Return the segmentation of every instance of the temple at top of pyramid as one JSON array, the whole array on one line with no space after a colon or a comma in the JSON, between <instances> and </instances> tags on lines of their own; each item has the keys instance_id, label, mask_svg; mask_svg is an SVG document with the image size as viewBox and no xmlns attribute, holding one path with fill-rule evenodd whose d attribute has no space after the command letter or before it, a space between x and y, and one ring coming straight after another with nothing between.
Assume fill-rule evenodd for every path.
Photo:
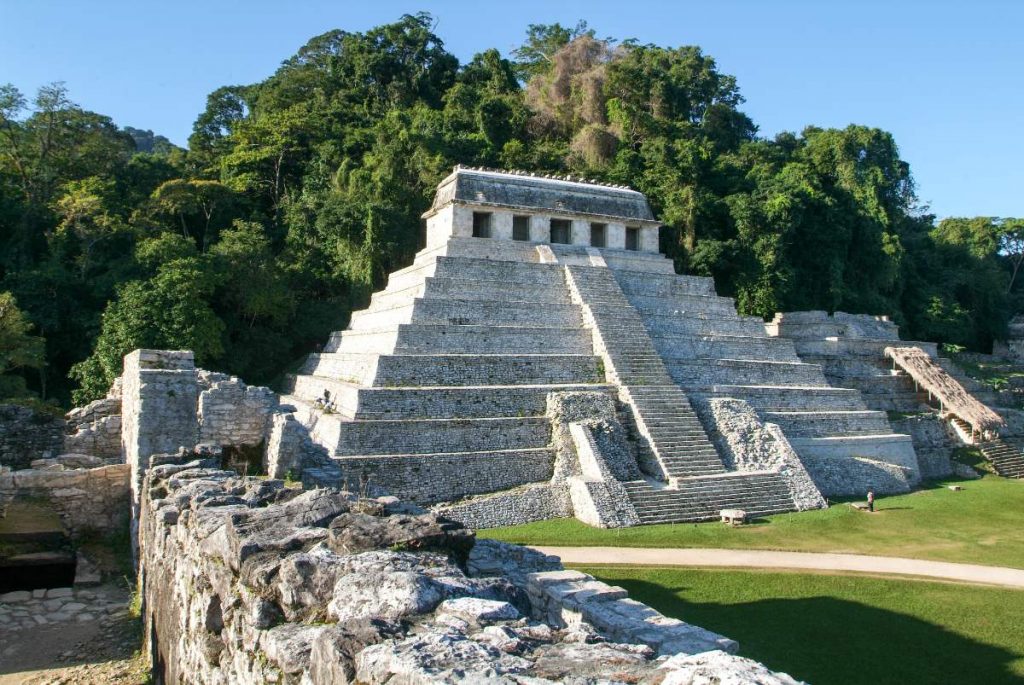
<instances>
[{"instance_id":1,"label":"temple at top of pyramid","mask_svg":"<svg viewBox=\"0 0 1024 685\"><path fill-rule=\"evenodd\" d=\"M432 206L423 216L427 224L427 247L442 245L451 238L472 237L617 249L658 253L658 224L644 195L628 188L521 173L458 167L440 183Z\"/></svg>"},{"instance_id":2,"label":"temple at top of pyramid","mask_svg":"<svg viewBox=\"0 0 1024 685\"><path fill-rule=\"evenodd\" d=\"M731 298L718 296L711 278L676 274L671 260L658 253L658 224L644 195L630 189L574 179L458 167L440 185L426 218L427 241L410 266L390 274L386 287L290 379L291 418L275 423L273 476L292 471L312 483L357 487L410 500L478 528L572 515L598 526L710 520L733 508L752 516L824 506L824 496L907 491L921 474L910 437L893 432L885 412L869 409L858 389L830 386L820 364L803 363L789 338L768 336L762 319L739 315Z\"/></svg>"}]
</instances>

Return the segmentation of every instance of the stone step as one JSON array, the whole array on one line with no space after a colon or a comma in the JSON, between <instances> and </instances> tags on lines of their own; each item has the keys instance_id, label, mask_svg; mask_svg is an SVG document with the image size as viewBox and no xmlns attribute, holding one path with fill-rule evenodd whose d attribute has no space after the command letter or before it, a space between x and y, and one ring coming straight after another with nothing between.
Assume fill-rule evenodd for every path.
<instances>
[{"instance_id":1,"label":"stone step","mask_svg":"<svg viewBox=\"0 0 1024 685\"><path fill-rule=\"evenodd\" d=\"M301 374L325 377L370 387L395 387L574 384L605 383L599 372L599 358L591 355L377 355L346 353L321 353L309 355L301 370Z\"/></svg>"},{"instance_id":2,"label":"stone step","mask_svg":"<svg viewBox=\"0 0 1024 685\"><path fill-rule=\"evenodd\" d=\"M579 327L560 326L542 327L452 325L448 324L402 324L376 329L334 332L325 348L325 352L434 354L591 354L593 349L592 337L589 331Z\"/></svg>"},{"instance_id":3,"label":"stone step","mask_svg":"<svg viewBox=\"0 0 1024 685\"><path fill-rule=\"evenodd\" d=\"M654 489L641 480L623 484L642 522L647 523L713 520L719 518L721 508L739 508L745 510L749 516L759 516L793 510L793 503L784 479L779 474L762 472L742 473L733 472L711 477L678 480L675 488Z\"/></svg>"},{"instance_id":4,"label":"stone step","mask_svg":"<svg viewBox=\"0 0 1024 685\"><path fill-rule=\"evenodd\" d=\"M626 298L627 302L643 314L674 315L678 314L685 315L689 312L694 312L710 314L736 315L736 310L733 298L702 294L679 294L671 296L654 296L638 294L629 294Z\"/></svg>"},{"instance_id":5,"label":"stone step","mask_svg":"<svg viewBox=\"0 0 1024 685\"><path fill-rule=\"evenodd\" d=\"M791 435L786 436L792 447L805 462L812 460L816 462L840 458L865 458L905 466L913 475L918 471L917 460L910 435L890 433L865 435L850 434L819 437L810 437ZM917 476L911 475L911 481Z\"/></svg>"},{"instance_id":6,"label":"stone step","mask_svg":"<svg viewBox=\"0 0 1024 685\"><path fill-rule=\"evenodd\" d=\"M538 283L531 281L484 280L476 279L441 277L433 276L424 281L401 289L379 291L372 296L370 309L381 309L408 303L415 298L428 299L446 299L475 300L501 302L529 302L549 304L570 304L569 293L564 283Z\"/></svg>"},{"instance_id":7,"label":"stone step","mask_svg":"<svg viewBox=\"0 0 1024 685\"><path fill-rule=\"evenodd\" d=\"M388 290L400 290L432 276L512 282L528 282L555 287L564 287L565 283L563 269L560 265L512 261L502 261L479 258L442 256L437 256L395 272L389 275Z\"/></svg>"},{"instance_id":8,"label":"stone step","mask_svg":"<svg viewBox=\"0 0 1024 685\"><path fill-rule=\"evenodd\" d=\"M745 400L759 411L784 411L861 410L866 408L859 392L853 389L826 387L814 387L751 385L729 385L723 384L690 389L691 391L713 396L732 397Z\"/></svg>"},{"instance_id":9,"label":"stone step","mask_svg":"<svg viewBox=\"0 0 1024 685\"><path fill-rule=\"evenodd\" d=\"M613 276L623 292L627 295L636 294L648 296L701 295L715 295L714 280L709 277L669 274L646 274L624 273L616 271Z\"/></svg>"},{"instance_id":10,"label":"stone step","mask_svg":"<svg viewBox=\"0 0 1024 685\"><path fill-rule=\"evenodd\" d=\"M547 397L550 392L602 390L609 393L615 392L611 386L579 384L401 388L368 388L320 376L300 375L287 380L287 392L310 403L323 397L324 390L329 391L337 412L348 418L367 419L411 418L466 418L544 416L546 410Z\"/></svg>"},{"instance_id":11,"label":"stone step","mask_svg":"<svg viewBox=\"0 0 1024 685\"><path fill-rule=\"evenodd\" d=\"M353 313L350 320L350 330L374 329L399 324L428 324L512 326L568 326L577 327L582 326L581 312L574 304L553 304L540 307L528 302L487 302L452 299L433 299L429 300L416 300L410 304L382 310L361 310Z\"/></svg>"},{"instance_id":12,"label":"stone step","mask_svg":"<svg viewBox=\"0 0 1024 685\"><path fill-rule=\"evenodd\" d=\"M421 505L460 499L467 496L499 491L534 483L549 481L553 473L555 456L552 449L544 448L432 453L428 455L414 454L357 455L332 458L330 483L321 481L321 485L346 486L356 491L363 487L381 488L386 493Z\"/></svg>"},{"instance_id":13,"label":"stone step","mask_svg":"<svg viewBox=\"0 0 1024 685\"><path fill-rule=\"evenodd\" d=\"M885 412L864 410L859 411L791 412L778 412L768 411L761 414L763 420L779 425L787 436L821 437L852 434L867 435L871 434L882 435L893 434Z\"/></svg>"},{"instance_id":14,"label":"stone step","mask_svg":"<svg viewBox=\"0 0 1024 685\"><path fill-rule=\"evenodd\" d=\"M677 359L740 359L785 362L798 362L803 361L797 356L791 341L779 338L726 335L651 335L654 346L668 364Z\"/></svg>"},{"instance_id":15,"label":"stone step","mask_svg":"<svg viewBox=\"0 0 1024 685\"><path fill-rule=\"evenodd\" d=\"M722 384L737 385L755 385L817 387L827 387L827 382L819 366L794 362L775 362L725 359L707 360L681 360L675 359L667 361L666 366L671 376L682 385L690 387Z\"/></svg>"},{"instance_id":16,"label":"stone step","mask_svg":"<svg viewBox=\"0 0 1024 685\"><path fill-rule=\"evenodd\" d=\"M687 315L662 315L650 314L643 318L649 333L652 337L665 337L675 335L721 335L765 337L761 320L751 317L725 316L717 317L700 315L698 312Z\"/></svg>"}]
</instances>

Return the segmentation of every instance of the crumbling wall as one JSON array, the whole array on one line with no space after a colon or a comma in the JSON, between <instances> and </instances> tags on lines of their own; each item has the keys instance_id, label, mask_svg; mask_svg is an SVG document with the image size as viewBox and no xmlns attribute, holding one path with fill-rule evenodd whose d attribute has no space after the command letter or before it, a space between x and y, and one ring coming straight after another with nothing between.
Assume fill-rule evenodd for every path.
<instances>
[{"instance_id":1,"label":"crumbling wall","mask_svg":"<svg viewBox=\"0 0 1024 685\"><path fill-rule=\"evenodd\" d=\"M35 463L33 468L0 472L0 519L9 503L19 499L42 499L48 501L60 518L69 537L76 538L92 533L108 534L122 531L129 520L129 467L125 464L104 464L102 459L78 455L69 456Z\"/></svg>"},{"instance_id":2,"label":"crumbling wall","mask_svg":"<svg viewBox=\"0 0 1024 685\"><path fill-rule=\"evenodd\" d=\"M264 442L271 416L278 404L277 395L264 386L249 386L236 377L220 373L198 370L197 378L201 391L198 398L199 442L227 446L257 445Z\"/></svg>"},{"instance_id":3,"label":"crumbling wall","mask_svg":"<svg viewBox=\"0 0 1024 685\"><path fill-rule=\"evenodd\" d=\"M32 460L54 457L61 453L63 440L65 423L62 418L21 405L0 404L0 464L15 469L27 468Z\"/></svg>"},{"instance_id":4,"label":"crumbling wall","mask_svg":"<svg viewBox=\"0 0 1024 685\"><path fill-rule=\"evenodd\" d=\"M515 525L558 518L568 518L573 516L573 507L566 484L543 483L523 486L492 494L478 496L441 504L433 508L434 512L473 528L490 528Z\"/></svg>"},{"instance_id":5,"label":"crumbling wall","mask_svg":"<svg viewBox=\"0 0 1024 685\"><path fill-rule=\"evenodd\" d=\"M538 470L525 460L512 466L503 460L490 482L497 487L503 475L512 472L525 479L528 473L534 481L546 480L516 487L519 483L505 484L506 490L443 503L433 509L438 512L472 527L483 528L514 525L542 520L575 516L588 524L600 527L617 527L638 525L639 518L621 481L639 480L642 476L629 444L627 433L618 420L614 398L606 392L578 391L549 393L546 414L551 423L551 449L554 454L554 465ZM503 489L490 486L488 490Z\"/></svg>"},{"instance_id":6,"label":"crumbling wall","mask_svg":"<svg viewBox=\"0 0 1024 685\"><path fill-rule=\"evenodd\" d=\"M63 447L63 453L87 454L106 459L117 459L123 461L124 457L121 441L121 412L122 408L121 387L121 378L116 379L106 397L94 401L82 407L72 409L66 416L67 427Z\"/></svg>"},{"instance_id":7,"label":"crumbling wall","mask_svg":"<svg viewBox=\"0 0 1024 685\"><path fill-rule=\"evenodd\" d=\"M944 478L954 474L952 457L959 444L950 434L945 421L935 413L923 413L890 420L894 432L911 435L922 479L931 479Z\"/></svg>"},{"instance_id":8,"label":"crumbling wall","mask_svg":"<svg viewBox=\"0 0 1024 685\"><path fill-rule=\"evenodd\" d=\"M763 423L747 401L729 398L702 398L693 400L694 408L728 468L740 471L771 471L780 473L784 476L797 511L826 507L827 503L799 457L776 424Z\"/></svg>"},{"instance_id":9,"label":"crumbling wall","mask_svg":"<svg viewBox=\"0 0 1024 685\"><path fill-rule=\"evenodd\" d=\"M211 462L185 455L157 457L142 487L140 552L145 631L157 682L324 684L328 683L525 682L692 682L697 675L735 683L793 684L793 679L731 654L737 644L727 638L660 614L585 574L562 571L554 559L526 549L499 543L476 543L471 531L433 515L412 515L392 498L371 500L331 489L303 491L285 487L282 481L247 478L209 467Z\"/></svg>"}]
</instances>

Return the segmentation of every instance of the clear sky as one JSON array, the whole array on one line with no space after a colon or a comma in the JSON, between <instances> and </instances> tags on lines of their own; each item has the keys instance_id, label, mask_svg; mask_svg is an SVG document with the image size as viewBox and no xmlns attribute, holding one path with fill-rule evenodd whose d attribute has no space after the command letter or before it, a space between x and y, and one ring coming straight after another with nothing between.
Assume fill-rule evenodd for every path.
<instances>
[{"instance_id":1,"label":"clear sky","mask_svg":"<svg viewBox=\"0 0 1024 685\"><path fill-rule=\"evenodd\" d=\"M810 125L841 127L854 122L892 131L915 176L920 198L940 216L1024 216L1024 50L1021 45L1024 2L1013 0L804 0L604 1L478 0L471 2L303 0L185 0L157 1L0 0L0 83L10 81L28 94L49 81L65 81L76 103L112 117L118 124L150 129L183 146L208 93L221 85L253 83L264 78L311 37L334 28L357 31L397 19L402 13L429 10L437 19L436 32L463 62L485 48L496 47L506 54L522 41L527 24L587 20L599 35L669 46L697 44L717 60L721 70L735 75L747 101L744 107L765 136Z\"/></svg>"}]
</instances>

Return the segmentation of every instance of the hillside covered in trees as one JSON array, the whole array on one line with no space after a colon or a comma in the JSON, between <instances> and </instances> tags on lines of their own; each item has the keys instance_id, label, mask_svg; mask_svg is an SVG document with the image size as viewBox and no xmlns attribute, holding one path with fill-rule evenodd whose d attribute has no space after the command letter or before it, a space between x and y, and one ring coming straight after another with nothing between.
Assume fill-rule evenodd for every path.
<instances>
[{"instance_id":1,"label":"hillside covered in trees","mask_svg":"<svg viewBox=\"0 0 1024 685\"><path fill-rule=\"evenodd\" d=\"M808 128L766 140L743 110L739 85L696 46L665 47L599 38L585 26L531 25L520 48L507 55L489 49L461 65L433 32L433 18L422 13L360 34L337 30L315 37L260 84L225 86L210 94L185 151L150 131L120 127L108 117L79 108L59 83L28 97L12 85L0 87L0 397L35 395L80 403L102 395L119 372L121 356L135 347L190 348L204 367L235 373L254 383L270 383L364 303L389 272L408 263L421 242L420 214L429 206L435 186L457 163L564 173L629 185L647 194L664 226L661 243L680 271L714 276L720 294L734 295L742 312L768 317L781 310L818 309L893 315L907 336L987 349L1019 307L1024 221L986 217L937 220L916 199L911 172L890 133L870 127Z\"/></svg>"}]
</instances>

